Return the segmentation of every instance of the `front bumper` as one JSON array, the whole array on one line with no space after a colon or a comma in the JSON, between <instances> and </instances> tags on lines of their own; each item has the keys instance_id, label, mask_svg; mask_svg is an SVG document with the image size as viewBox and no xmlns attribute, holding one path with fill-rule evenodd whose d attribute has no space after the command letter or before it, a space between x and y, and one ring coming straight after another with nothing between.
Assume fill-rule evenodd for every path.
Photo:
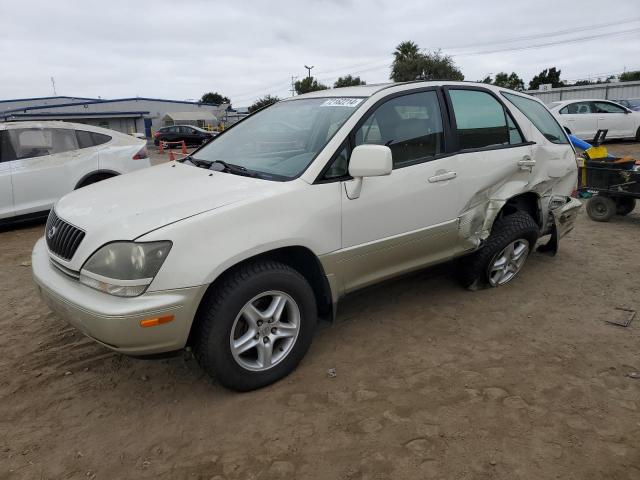
<instances>
[{"instance_id":1,"label":"front bumper","mask_svg":"<svg viewBox=\"0 0 640 480\"><path fill-rule=\"evenodd\" d=\"M51 264L44 237L35 244L32 256L33 277L40 295L51 310L89 337L114 350L129 355L148 355L167 352L183 348L186 344L191 326L198 306L206 290L206 285L188 288L146 293L138 297L128 298L115 297L92 289L64 274ZM152 327L143 328L140 324L141 320L166 315L175 315L173 321Z\"/></svg>"}]
</instances>

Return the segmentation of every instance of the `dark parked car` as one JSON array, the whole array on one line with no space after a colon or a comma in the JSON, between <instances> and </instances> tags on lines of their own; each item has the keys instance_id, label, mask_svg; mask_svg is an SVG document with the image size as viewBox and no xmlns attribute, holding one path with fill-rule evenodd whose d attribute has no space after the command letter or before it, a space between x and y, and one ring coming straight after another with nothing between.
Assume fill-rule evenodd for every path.
<instances>
[{"instance_id":1,"label":"dark parked car","mask_svg":"<svg viewBox=\"0 0 640 480\"><path fill-rule=\"evenodd\" d=\"M154 143L157 147L161 141L166 142L180 142L184 140L187 145L200 145L207 142L216 136L219 132L211 132L198 127L187 125L174 125L160 128L154 135Z\"/></svg>"}]
</instances>

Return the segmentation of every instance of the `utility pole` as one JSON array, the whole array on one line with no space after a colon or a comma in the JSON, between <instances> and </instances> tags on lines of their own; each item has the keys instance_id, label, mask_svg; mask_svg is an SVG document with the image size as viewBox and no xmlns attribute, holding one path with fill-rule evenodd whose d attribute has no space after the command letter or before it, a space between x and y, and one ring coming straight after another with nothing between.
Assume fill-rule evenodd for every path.
<instances>
[{"instance_id":1,"label":"utility pole","mask_svg":"<svg viewBox=\"0 0 640 480\"><path fill-rule=\"evenodd\" d=\"M292 98L294 95L295 97L295 80L299 77L294 76L291 76L291 86L290 90Z\"/></svg>"},{"instance_id":2,"label":"utility pole","mask_svg":"<svg viewBox=\"0 0 640 480\"><path fill-rule=\"evenodd\" d=\"M55 84L55 80L53 76L50 77L50 78L52 86L53 91L53 95L56 96L57 96L57 94Z\"/></svg>"},{"instance_id":3,"label":"utility pole","mask_svg":"<svg viewBox=\"0 0 640 480\"><path fill-rule=\"evenodd\" d=\"M311 70L315 67L313 66L310 67L306 65L303 67L308 70L308 78L310 81L311 77Z\"/></svg>"}]
</instances>

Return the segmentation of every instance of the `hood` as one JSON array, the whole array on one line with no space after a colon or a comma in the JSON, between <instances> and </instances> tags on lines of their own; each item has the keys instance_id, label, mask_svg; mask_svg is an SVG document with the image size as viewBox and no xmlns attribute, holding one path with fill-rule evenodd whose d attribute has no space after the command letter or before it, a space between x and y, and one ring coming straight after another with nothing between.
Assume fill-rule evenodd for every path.
<instances>
[{"instance_id":1,"label":"hood","mask_svg":"<svg viewBox=\"0 0 640 480\"><path fill-rule=\"evenodd\" d=\"M86 234L74 259L83 257L86 249L91 249L89 253L107 242L117 240L132 240L150 231L185 218L241 201L286 189L285 182L276 182L213 171L175 162L171 162L109 179L77 190L63 197L54 207L58 217L84 230Z\"/></svg>"}]
</instances>

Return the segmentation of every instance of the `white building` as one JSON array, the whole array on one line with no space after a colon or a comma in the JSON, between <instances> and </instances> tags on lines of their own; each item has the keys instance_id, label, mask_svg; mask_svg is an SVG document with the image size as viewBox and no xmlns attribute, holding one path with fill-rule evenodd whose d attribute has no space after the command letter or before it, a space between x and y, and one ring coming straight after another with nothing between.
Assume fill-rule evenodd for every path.
<instances>
[{"instance_id":1,"label":"white building","mask_svg":"<svg viewBox=\"0 0 640 480\"><path fill-rule=\"evenodd\" d=\"M9 100L0 100L0 121L43 120L63 120L94 125L119 131L125 133L142 133L150 139L152 132L166 125L179 124L187 124L214 128L225 122L225 127L237 120L237 116L228 104L219 105L196 102L138 97L107 100L87 98L60 96Z\"/></svg>"}]
</instances>

